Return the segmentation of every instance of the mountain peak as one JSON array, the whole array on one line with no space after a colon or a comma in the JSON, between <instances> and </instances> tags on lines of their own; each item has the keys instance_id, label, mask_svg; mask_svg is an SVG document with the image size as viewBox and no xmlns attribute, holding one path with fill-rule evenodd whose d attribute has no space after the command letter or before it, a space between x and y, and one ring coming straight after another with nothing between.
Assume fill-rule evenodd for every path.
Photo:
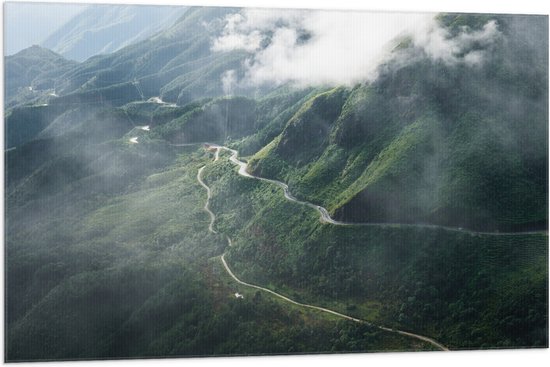
<instances>
[{"instance_id":1,"label":"mountain peak","mask_svg":"<svg viewBox=\"0 0 550 367\"><path fill-rule=\"evenodd\" d=\"M20 51L12 56L8 56L12 58L23 57L37 57L44 58L42 57L53 58L57 58L64 59L64 57L49 49L35 44L27 48Z\"/></svg>"}]
</instances>

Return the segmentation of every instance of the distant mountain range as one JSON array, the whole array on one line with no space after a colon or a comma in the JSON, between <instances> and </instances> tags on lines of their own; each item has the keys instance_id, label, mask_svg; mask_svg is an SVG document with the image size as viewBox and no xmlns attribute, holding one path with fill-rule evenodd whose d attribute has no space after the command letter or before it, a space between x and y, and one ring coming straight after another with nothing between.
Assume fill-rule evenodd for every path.
<instances>
[{"instance_id":1,"label":"distant mountain range","mask_svg":"<svg viewBox=\"0 0 550 367\"><path fill-rule=\"evenodd\" d=\"M138 41L145 39L155 33L172 25L186 11L186 7L166 6L112 5L91 5L82 12L78 14L57 30L41 43L41 46L48 48L71 60L82 61L94 55L111 53Z\"/></svg>"},{"instance_id":2,"label":"distant mountain range","mask_svg":"<svg viewBox=\"0 0 550 367\"><path fill-rule=\"evenodd\" d=\"M76 15L84 10L88 5L79 3L71 4L66 3L4 2L4 55L12 55L32 45L37 45L44 41L48 36L71 19Z\"/></svg>"},{"instance_id":3,"label":"distant mountain range","mask_svg":"<svg viewBox=\"0 0 550 367\"><path fill-rule=\"evenodd\" d=\"M223 27L219 20L228 14L238 12L237 8L190 8L170 27L143 40L132 44L112 53L95 56L81 63L74 63L68 68L64 67L68 62L60 59L59 66L64 66L57 74L55 81L49 78L52 67L39 73L33 73L32 78L26 77L27 71L8 67L6 74L7 83L19 87L24 86L12 80L23 80L27 83L44 86L36 89L30 96L25 89L16 91L12 88L6 97L7 102L21 103L25 101L37 101L37 96L47 97L53 90L59 98L56 103L62 103L69 100L85 101L99 93L117 93L118 100L110 99L111 103L120 103L128 100L124 95L138 93L138 98L147 99L158 95L165 101L184 104L199 98L220 96L224 94L222 74L231 69L242 70L242 64L248 53L242 51L222 52L212 52L211 47L212 36L219 34ZM6 57L6 63L17 63L26 52ZM250 94L254 91L236 89L233 93ZM53 82L44 84L43 79ZM40 64L32 67L40 69ZM35 46L33 53L37 51Z\"/></svg>"}]
</instances>

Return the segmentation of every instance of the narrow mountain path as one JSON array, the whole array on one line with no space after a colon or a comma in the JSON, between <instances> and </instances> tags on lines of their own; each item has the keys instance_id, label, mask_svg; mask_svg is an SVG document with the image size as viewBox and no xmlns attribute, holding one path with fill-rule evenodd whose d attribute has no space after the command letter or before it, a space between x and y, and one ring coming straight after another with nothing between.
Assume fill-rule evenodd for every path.
<instances>
[{"instance_id":1,"label":"narrow mountain path","mask_svg":"<svg viewBox=\"0 0 550 367\"><path fill-rule=\"evenodd\" d=\"M215 214L210 210L209 205L210 200L211 196L211 192L210 188L206 185L202 179L202 173L204 169L207 166L202 166L198 171L197 175L197 179L200 185L204 187L207 191L207 200L203 208L210 216L209 231L216 234L218 233L217 231L213 229L213 227L215 220Z\"/></svg>"},{"instance_id":2,"label":"narrow mountain path","mask_svg":"<svg viewBox=\"0 0 550 367\"><path fill-rule=\"evenodd\" d=\"M238 151L227 147L208 143L188 143L186 144L169 144L169 145L182 147L203 144L208 145L208 150L215 149L214 161L218 161L221 150L225 150L231 153L229 160L239 167L238 174L244 177L255 179L273 184L282 188L286 199L314 209L319 212L321 222L334 225L351 226L403 227L405 226L431 228L436 228L475 235L514 235L534 233L545 233L545 231L521 232L482 232L466 230L459 228L434 225L410 224L368 223L344 222L335 220L330 215L327 209L319 205L297 199L290 191L287 184L279 181L256 176L251 174L247 170L249 164L238 159ZM267 292L290 303L306 308L312 309L331 314L354 322L366 324L388 332L396 333L405 336L420 340L428 343L443 351L449 351L449 349L434 339L414 333L373 324L365 320L360 319L325 308L299 302L267 288L245 282L239 279L232 271L225 259L225 252L220 258L225 270L235 281L241 285ZM198 170L197 176L197 180L202 187L207 191L207 199L203 209L210 215L209 231L215 234L219 233L214 228L216 217L209 207L211 196L211 188L202 180L202 175L206 164ZM226 236L229 247L233 245L230 237Z\"/></svg>"},{"instance_id":3,"label":"narrow mountain path","mask_svg":"<svg viewBox=\"0 0 550 367\"><path fill-rule=\"evenodd\" d=\"M248 163L238 160L238 151L227 147L213 144L205 143L216 150L216 155L221 150L225 150L231 153L229 160L239 167L238 174L244 177L255 179L273 184L282 188L284 193L285 198L296 203L310 207L318 211L320 215L320 221L329 224L343 226L367 226L387 228L395 228L412 227L419 228L442 229L448 231L470 234L471 235L495 235L499 236L510 235L515 235L536 234L540 233L547 234L546 230L535 231L513 232L495 232L477 231L454 227L437 225L425 224L388 223L362 222L349 222L337 221L331 217L327 209L319 205L297 199L290 191L286 183L253 175L247 171Z\"/></svg>"},{"instance_id":4,"label":"narrow mountain path","mask_svg":"<svg viewBox=\"0 0 550 367\"><path fill-rule=\"evenodd\" d=\"M317 306L299 302L267 288L245 282L239 279L233 272L227 263L224 252L221 257L221 261L227 273L238 283L247 287L256 289L267 292L292 304L306 308L312 309L331 314L351 321L368 325L389 332L397 333L406 336L426 342L443 351L450 351L447 347L428 337L408 332L376 325L364 320L340 313L336 311ZM197 179L200 185L206 189L207 193L207 199L204 208L209 214L211 219L209 226L209 232L217 234L218 232L213 229L216 217L215 215L209 208L209 204L211 197L211 189L205 183L202 178L202 174L206 165L204 165L198 170ZM237 151L224 147L210 145L216 149L215 158L216 162L219 158L219 153L222 148L233 153L230 160L240 166L239 173L248 177L254 177L246 172L247 164L236 159L238 155ZM285 196L292 196L288 192L288 185L277 181L260 178L259 179L275 183L285 189ZM229 236L226 236L228 245L232 247L232 242ZM291 200L299 202L298 200L289 198ZM308 206L314 206L312 203ZM300 202L306 204L310 203Z\"/></svg>"},{"instance_id":5,"label":"narrow mountain path","mask_svg":"<svg viewBox=\"0 0 550 367\"><path fill-rule=\"evenodd\" d=\"M443 351L450 351L448 348L431 338L424 336L396 329L389 328L382 326L376 325L367 321L343 314L336 311L321 307L298 302L294 300L269 289L242 281L232 272L225 259L225 254L222 254L221 260L225 269L232 278L238 283L242 285L264 291L269 293L286 301L299 306L316 310L334 315L352 321L365 324L389 332L398 333L398 334L418 339L433 345Z\"/></svg>"}]
</instances>

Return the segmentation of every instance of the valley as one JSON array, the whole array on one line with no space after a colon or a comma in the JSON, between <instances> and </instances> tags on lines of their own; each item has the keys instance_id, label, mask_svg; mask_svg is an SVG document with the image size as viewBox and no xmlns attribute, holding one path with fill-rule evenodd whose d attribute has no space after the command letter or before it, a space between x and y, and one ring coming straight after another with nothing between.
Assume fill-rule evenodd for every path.
<instances>
[{"instance_id":1,"label":"valley","mask_svg":"<svg viewBox=\"0 0 550 367\"><path fill-rule=\"evenodd\" d=\"M190 7L169 27L111 52L74 62L37 45L6 58L5 149L6 358L7 362L199 356L543 348L548 347L548 58L547 16L440 14L432 17L437 31L423 40L417 35L399 36L372 74L352 84L299 83L283 79L255 84L249 78L270 68L262 56L280 43L279 35L311 14L274 20L274 29L250 30L240 23L256 14L239 8ZM439 33L460 52L435 57L432 41ZM315 45L316 39L299 27L285 34L297 37L292 47ZM264 37L254 48L215 49L226 39L252 41ZM261 12L258 16L267 24L273 20Z\"/></svg>"}]
</instances>

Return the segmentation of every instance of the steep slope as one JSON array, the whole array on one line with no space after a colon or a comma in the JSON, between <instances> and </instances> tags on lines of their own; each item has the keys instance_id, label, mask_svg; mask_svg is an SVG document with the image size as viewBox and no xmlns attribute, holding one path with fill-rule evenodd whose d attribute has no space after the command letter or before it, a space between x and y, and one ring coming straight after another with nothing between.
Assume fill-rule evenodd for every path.
<instances>
[{"instance_id":1,"label":"steep slope","mask_svg":"<svg viewBox=\"0 0 550 367\"><path fill-rule=\"evenodd\" d=\"M10 111L5 118L5 146L7 149L19 146L37 137L39 133L55 120L56 117L61 114L64 108L58 106L36 105L38 106L16 107Z\"/></svg>"},{"instance_id":2,"label":"steep slope","mask_svg":"<svg viewBox=\"0 0 550 367\"><path fill-rule=\"evenodd\" d=\"M111 53L129 45L145 39L158 32L172 25L185 11L187 7L159 6L112 5L96 5L89 5L85 10L78 14L43 41L41 45L58 53L71 60L83 61L94 55Z\"/></svg>"},{"instance_id":3,"label":"steep slope","mask_svg":"<svg viewBox=\"0 0 550 367\"><path fill-rule=\"evenodd\" d=\"M517 234L482 234L436 227L393 225L344 225L320 222L318 211L285 198L280 187L257 179L238 175L225 154L221 159L207 167L203 176L213 195L210 208L216 215L215 231L232 239L226 258L235 273L244 281L266 287L301 302L325 307L375 323L410 331L434 338L451 349L478 348L502 348L532 346L544 347L548 344L546 300L547 291L548 238L545 233Z\"/></svg>"},{"instance_id":4,"label":"steep slope","mask_svg":"<svg viewBox=\"0 0 550 367\"><path fill-rule=\"evenodd\" d=\"M92 57L64 76L57 86L61 94L79 92L108 87L123 83L132 83L145 99L155 96L159 96L169 102L187 103L198 98L224 95L221 79L222 73L229 69L240 68L245 53L212 53L211 48L211 37L222 29L220 18L237 9L225 8L190 8L172 27L145 40L129 46L111 54Z\"/></svg>"},{"instance_id":5,"label":"steep slope","mask_svg":"<svg viewBox=\"0 0 550 367\"><path fill-rule=\"evenodd\" d=\"M503 16L495 18L501 33L482 63L473 65L463 62L448 63L428 57L405 39L394 51L394 58L380 68L378 77L371 83L354 88L341 107L330 109L339 113L336 117L323 113L324 130L317 127L315 102L319 96L311 100L289 121L283 133L252 158L251 167L254 173L286 180L295 194L326 206L336 218L346 221L365 222L428 223L492 231L510 231L546 228L547 216L547 128L548 99L546 62L547 38L543 32L547 27L547 19L543 17L528 20ZM468 17L454 15L440 17L440 23L451 30L460 28L456 36L467 30L483 29L492 20L485 17Z\"/></svg>"}]
</instances>

